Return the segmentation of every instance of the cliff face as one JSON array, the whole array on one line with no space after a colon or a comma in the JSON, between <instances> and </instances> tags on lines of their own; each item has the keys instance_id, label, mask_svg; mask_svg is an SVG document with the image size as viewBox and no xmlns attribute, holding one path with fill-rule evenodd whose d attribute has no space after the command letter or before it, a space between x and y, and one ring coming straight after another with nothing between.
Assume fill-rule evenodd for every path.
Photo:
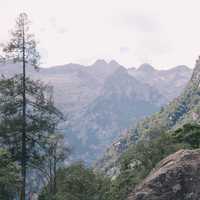
<instances>
[{"instance_id":1,"label":"cliff face","mask_svg":"<svg viewBox=\"0 0 200 200\"><path fill-rule=\"evenodd\" d=\"M199 179L200 171L200 150L181 150L169 156L160 162L157 166L145 180L134 190L132 194L130 194L128 200L200 200L200 177Z\"/></svg>"}]
</instances>

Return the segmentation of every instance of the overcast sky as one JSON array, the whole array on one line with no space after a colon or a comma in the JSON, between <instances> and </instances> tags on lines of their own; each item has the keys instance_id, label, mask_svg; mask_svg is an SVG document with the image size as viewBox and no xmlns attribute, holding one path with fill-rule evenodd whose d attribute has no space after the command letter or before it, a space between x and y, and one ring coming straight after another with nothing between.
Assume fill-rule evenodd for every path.
<instances>
[{"instance_id":1,"label":"overcast sky","mask_svg":"<svg viewBox=\"0 0 200 200\"><path fill-rule=\"evenodd\" d=\"M1 27L0 36L0 42L6 41L8 37L8 30L12 28L16 17L20 12L24 11L28 13L31 20L33 29L40 43L39 47L42 53L44 65L48 66L72 62L87 65L91 64L97 59L115 60L127 67L137 67L142 63L147 62L158 68L169 68L177 65L184 64L193 67L197 56L200 55L200 27L199 23L200 17L200 0L99 0L0 0L0 23Z\"/></svg>"}]
</instances>

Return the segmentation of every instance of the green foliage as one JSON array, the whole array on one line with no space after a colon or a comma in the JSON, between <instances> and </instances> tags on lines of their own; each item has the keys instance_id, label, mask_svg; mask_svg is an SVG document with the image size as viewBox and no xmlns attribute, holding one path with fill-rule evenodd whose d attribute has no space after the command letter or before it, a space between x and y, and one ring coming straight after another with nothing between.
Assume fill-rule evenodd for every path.
<instances>
[{"instance_id":1,"label":"green foliage","mask_svg":"<svg viewBox=\"0 0 200 200\"><path fill-rule=\"evenodd\" d=\"M44 189L43 193L40 196L40 200L45 200L49 199L56 200L63 200L67 199L74 200L118 200L122 200L127 199L127 195L145 178L156 165L159 162L164 158L180 149L187 148L199 148L200 140L200 125L194 124L186 124L181 128L173 132L159 133L161 136L155 139L139 141L136 145L132 145L120 158L120 173L115 179L111 180L104 178L96 174L91 170L85 167L81 164L76 164L58 171L57 178L58 189L56 195L50 197Z\"/></svg>"},{"instance_id":2,"label":"green foliage","mask_svg":"<svg viewBox=\"0 0 200 200\"><path fill-rule=\"evenodd\" d=\"M55 131L57 125L63 117L61 113L57 109L54 105L52 94L52 88L46 85L39 81L34 81L27 78L26 81L26 95L27 99L26 126L26 169L28 169L30 174L31 169L38 170L34 164L36 160L40 159L41 156L45 157L44 155L46 151L44 150L48 149L48 143L50 136L56 135ZM16 75L16 76L9 78L2 77L0 80L0 146L9 151L13 159L18 162L21 168L22 168L21 160L23 156L22 151L22 141L23 119L23 96L22 75Z\"/></svg>"},{"instance_id":3,"label":"green foliage","mask_svg":"<svg viewBox=\"0 0 200 200\"><path fill-rule=\"evenodd\" d=\"M200 125L198 124L186 124L181 128L177 129L172 135L175 141L182 143L183 143L187 144L191 146L191 148L199 148L200 146Z\"/></svg>"},{"instance_id":4,"label":"green foliage","mask_svg":"<svg viewBox=\"0 0 200 200\"><path fill-rule=\"evenodd\" d=\"M27 126L28 122L27 115L28 117L27 108L27 101L26 94L27 96L26 83L27 83L26 76L26 63L36 68L39 66L40 56L39 52L37 50L37 43L34 38L34 35L29 32L30 28L29 26L30 22L26 13L20 13L16 21L15 25L15 29L11 31L11 36L10 40L7 44L3 46L1 53L2 53L1 57L0 62L9 63L22 63L23 72L22 75L22 82L21 80L22 86L22 102L21 106L22 110L21 117L18 118L18 125L20 124L22 125L21 132L21 144L22 148L20 157L21 163L22 183L21 196L21 200L26 200L26 179L27 159L30 155L27 156L28 153L30 154L30 151L27 153L27 139L31 140L31 143L34 142L32 138L30 139L26 132L30 132L35 128L35 124L33 124L34 128L33 126L29 131ZM17 139L18 145L19 143L19 138ZM31 145L28 144L29 146L33 146ZM19 145L16 147L19 148ZM17 109L18 107L14 108ZM34 117L36 116L31 116Z\"/></svg>"},{"instance_id":5,"label":"green foliage","mask_svg":"<svg viewBox=\"0 0 200 200\"><path fill-rule=\"evenodd\" d=\"M30 33L30 25L31 23L26 13L20 13L15 23L15 27L11 32L11 38L9 42L4 45L3 45L1 58L2 56L2 61L8 63L8 62L17 63L24 62L33 66L37 68L39 66L40 62L40 54L38 50L37 49L37 42L36 42L34 34Z\"/></svg>"},{"instance_id":6,"label":"green foliage","mask_svg":"<svg viewBox=\"0 0 200 200\"><path fill-rule=\"evenodd\" d=\"M50 195L54 195L56 193L57 189L57 173L59 168L63 167L65 162L68 158L71 152L70 148L66 145L63 134L49 134L49 136L45 142L43 144L44 148L44 152L40 152L40 156L36 159L32 160L32 167L33 165L36 170L37 168L37 176L38 176L42 177L43 181L44 184L49 186L46 189Z\"/></svg>"},{"instance_id":7,"label":"green foliage","mask_svg":"<svg viewBox=\"0 0 200 200\"><path fill-rule=\"evenodd\" d=\"M109 198L109 191L110 183L109 179L94 173L91 169L85 167L82 163L77 163L79 164L74 164L68 167L61 169L58 171L57 180L57 193L53 197L48 195L49 194L45 192L45 189L43 192L40 196L39 200L45 200L49 199L58 200L64 200L68 199L73 200L108 200Z\"/></svg>"},{"instance_id":8,"label":"green foliage","mask_svg":"<svg viewBox=\"0 0 200 200\"><path fill-rule=\"evenodd\" d=\"M27 104L27 117L26 130L27 132L26 137L27 159L35 156L48 136L50 131L51 133L59 121L62 117L61 113L55 108L52 100L52 96L51 91L49 86L45 85L39 81L33 81L27 78L26 82ZM22 77L21 75L17 75L13 77L8 79L4 77L0 80L0 136L1 142L11 153L16 159L16 160L20 160L21 152L21 144L23 117L22 113L23 103L23 97Z\"/></svg>"},{"instance_id":9,"label":"green foliage","mask_svg":"<svg viewBox=\"0 0 200 200\"><path fill-rule=\"evenodd\" d=\"M6 151L2 149L0 149L0 199L3 200L8 200L13 199L13 198L16 194L19 188L20 183L19 174L19 169L16 163L14 162L13 161L10 154Z\"/></svg>"},{"instance_id":10,"label":"green foliage","mask_svg":"<svg viewBox=\"0 0 200 200\"><path fill-rule=\"evenodd\" d=\"M127 194L129 194L137 184L139 184L150 172L156 165L157 163L170 154L175 152L180 149L185 148L200 148L200 124L186 124L181 128L177 129L176 131L164 133L159 133L160 137L146 141L144 140L139 142L135 145L133 145L121 156L120 161L120 175L113 181L111 189L111 194L113 200L122 200L127 198Z\"/></svg>"},{"instance_id":11,"label":"green foliage","mask_svg":"<svg viewBox=\"0 0 200 200\"><path fill-rule=\"evenodd\" d=\"M113 181L111 190L111 194L113 200L123 200L127 198L127 194L129 194L137 184L141 182L150 172L155 166L158 162L170 154L175 152L180 149L185 147L185 145L175 141L173 137L169 134L163 134L157 139L146 141L141 141L136 145L134 145L128 149L128 151L124 153L120 160L120 175Z\"/></svg>"}]
</instances>

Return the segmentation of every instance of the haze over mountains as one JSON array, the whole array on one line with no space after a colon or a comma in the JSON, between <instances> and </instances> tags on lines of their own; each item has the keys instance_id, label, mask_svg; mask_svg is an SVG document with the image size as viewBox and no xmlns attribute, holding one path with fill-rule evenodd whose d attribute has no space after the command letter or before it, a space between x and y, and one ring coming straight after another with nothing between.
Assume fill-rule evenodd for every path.
<instances>
[{"instance_id":1,"label":"haze over mountains","mask_svg":"<svg viewBox=\"0 0 200 200\"><path fill-rule=\"evenodd\" d=\"M148 64L143 64L137 69L127 69L114 61L108 63L103 60L97 60L92 66L84 66L76 64L70 64L61 66L57 66L49 68L41 68L38 72L28 66L27 71L29 76L35 79L40 79L46 83L50 84L54 87L55 103L67 117L67 121L61 126L65 129L66 141L74 148L74 159L82 159L90 163L98 158L104 151L106 147L110 144L131 125L143 118L157 111L171 100L179 95L190 78L192 70L185 66L180 66L167 70L157 70ZM16 73L20 73L21 68L16 65L8 65L6 66L0 65L0 74L8 75L12 75Z\"/></svg>"}]
</instances>

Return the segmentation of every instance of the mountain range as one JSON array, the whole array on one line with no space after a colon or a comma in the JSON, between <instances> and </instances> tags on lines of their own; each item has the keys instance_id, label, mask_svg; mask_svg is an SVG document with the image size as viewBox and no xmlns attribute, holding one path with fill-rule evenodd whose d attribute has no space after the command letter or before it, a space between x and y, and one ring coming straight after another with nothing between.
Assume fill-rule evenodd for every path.
<instances>
[{"instance_id":1,"label":"mountain range","mask_svg":"<svg viewBox=\"0 0 200 200\"><path fill-rule=\"evenodd\" d=\"M200 57L196 62L196 64L191 77L181 94L165 106L161 108L159 112L157 112L150 116L142 120L137 123L132 125L123 136L111 145L107 150L103 157L96 163L95 167L101 170L105 173L112 176L119 173L119 160L122 154L127 151L129 147L135 144L139 141L144 140L151 140L160 136L164 131L169 133L174 130L176 130L181 127L185 124L190 123L200 123Z\"/></svg>"},{"instance_id":2,"label":"mountain range","mask_svg":"<svg viewBox=\"0 0 200 200\"><path fill-rule=\"evenodd\" d=\"M65 134L66 142L74 148L73 159L82 159L89 163L91 163L102 155L106 148L131 126L145 117L157 112L170 101L180 94L191 76L192 70L185 66L180 66L172 68L168 70L157 70L148 64L143 64L137 69L134 68L128 69L122 66L115 61L107 62L103 60L98 60L90 66L84 66L73 63L61 66L56 66L48 68L40 68L38 72L31 67L27 67L27 73L31 78L40 80L53 86L55 102L58 107L64 114L67 120L61 126ZM16 65L0 65L0 73L9 76L21 72L21 68Z\"/></svg>"}]
</instances>

